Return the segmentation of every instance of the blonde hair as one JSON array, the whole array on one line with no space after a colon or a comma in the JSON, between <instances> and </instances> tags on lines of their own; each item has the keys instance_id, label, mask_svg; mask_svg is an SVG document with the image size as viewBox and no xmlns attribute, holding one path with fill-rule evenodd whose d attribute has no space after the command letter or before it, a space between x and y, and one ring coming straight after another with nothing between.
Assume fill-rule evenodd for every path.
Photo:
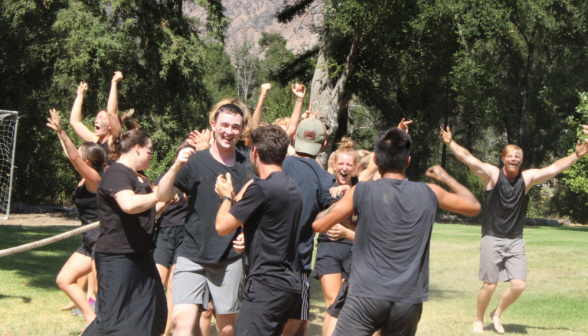
<instances>
[{"instance_id":1,"label":"blonde hair","mask_svg":"<svg viewBox=\"0 0 588 336\"><path fill-rule=\"evenodd\" d=\"M355 148L355 143L350 137L344 136L341 140L341 142L337 144L338 146L337 151L333 152L329 159L329 168L334 168L337 161L339 155L347 155L352 156L354 160L354 164L356 165L360 162L360 158Z\"/></svg>"},{"instance_id":2,"label":"blonde hair","mask_svg":"<svg viewBox=\"0 0 588 336\"><path fill-rule=\"evenodd\" d=\"M281 126L287 128L288 128L290 122L290 118L288 117L282 117L275 120L272 125Z\"/></svg>"},{"instance_id":3,"label":"blonde hair","mask_svg":"<svg viewBox=\"0 0 588 336\"><path fill-rule=\"evenodd\" d=\"M521 153L521 157L523 156L523 152L522 148L517 145L516 145L510 144L512 145L508 145L503 149L502 154L502 158L504 158L513 151L516 150L520 151Z\"/></svg>"},{"instance_id":4,"label":"blonde hair","mask_svg":"<svg viewBox=\"0 0 588 336\"><path fill-rule=\"evenodd\" d=\"M250 111L246 105L240 100L236 98L225 98L217 103L213 106L209 113L209 122L212 123L215 119L215 113L221 106L229 104L233 104L237 106L242 110L243 114L243 129L241 139L245 141L250 137L250 132L252 128L251 120L252 116Z\"/></svg>"},{"instance_id":5,"label":"blonde hair","mask_svg":"<svg viewBox=\"0 0 588 336\"><path fill-rule=\"evenodd\" d=\"M359 162L360 168L362 171L366 169L367 169L370 164L371 160L371 156L369 151L365 150L356 150L356 152L359 158Z\"/></svg>"}]
</instances>

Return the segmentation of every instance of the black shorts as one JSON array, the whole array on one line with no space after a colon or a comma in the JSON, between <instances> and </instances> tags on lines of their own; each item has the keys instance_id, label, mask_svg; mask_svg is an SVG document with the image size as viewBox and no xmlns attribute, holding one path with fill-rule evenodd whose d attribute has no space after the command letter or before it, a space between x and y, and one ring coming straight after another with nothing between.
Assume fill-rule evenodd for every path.
<instances>
[{"instance_id":1,"label":"black shorts","mask_svg":"<svg viewBox=\"0 0 588 336\"><path fill-rule=\"evenodd\" d=\"M342 284L339 291L335 301L328 307L327 312L330 316L337 318L339 318L340 313L345 303L347 297L349 286L349 282L346 278Z\"/></svg>"},{"instance_id":2,"label":"black shorts","mask_svg":"<svg viewBox=\"0 0 588 336\"><path fill-rule=\"evenodd\" d=\"M350 270L352 258L352 244L337 242L318 242L317 249L316 260L314 266L314 277L318 279L321 276L327 274L334 274L341 273L344 280L348 278Z\"/></svg>"},{"instance_id":3,"label":"black shorts","mask_svg":"<svg viewBox=\"0 0 588 336\"><path fill-rule=\"evenodd\" d=\"M96 253L96 265L99 287L97 305L97 315L93 322L86 328L82 335L86 336L103 335L124 335L159 336L164 332L167 321L167 302L165 292L151 252L145 252L125 254L114 254Z\"/></svg>"},{"instance_id":4,"label":"black shorts","mask_svg":"<svg viewBox=\"0 0 588 336\"><path fill-rule=\"evenodd\" d=\"M397 336L415 336L422 312L422 303L415 304L397 303L349 295L339 317L333 336L371 336L376 331L380 329L380 336L392 335Z\"/></svg>"},{"instance_id":5,"label":"black shorts","mask_svg":"<svg viewBox=\"0 0 588 336\"><path fill-rule=\"evenodd\" d=\"M311 271L301 271L302 282L301 294L296 294L301 298L297 301L297 305L291 312L289 318L299 320L308 320L309 312L310 287L310 282L309 280Z\"/></svg>"},{"instance_id":6,"label":"black shorts","mask_svg":"<svg viewBox=\"0 0 588 336\"><path fill-rule=\"evenodd\" d=\"M75 252L94 259L95 255L94 251L96 242L98 237L101 229L98 228L82 233L82 243Z\"/></svg>"},{"instance_id":7,"label":"black shorts","mask_svg":"<svg viewBox=\"0 0 588 336\"><path fill-rule=\"evenodd\" d=\"M277 336L281 335L285 325L291 313L296 307L301 296L297 293L284 291L280 289L276 289L266 286L255 280L250 280L246 282L243 294L243 299L237 321L234 330L234 336L249 335L260 335Z\"/></svg>"},{"instance_id":8,"label":"black shorts","mask_svg":"<svg viewBox=\"0 0 588 336\"><path fill-rule=\"evenodd\" d=\"M156 242L156 247L154 251L154 257L155 263L163 266L169 268L177 263L178 252L183 240L185 232L185 226L183 225L175 226L163 227L158 230Z\"/></svg>"}]
</instances>

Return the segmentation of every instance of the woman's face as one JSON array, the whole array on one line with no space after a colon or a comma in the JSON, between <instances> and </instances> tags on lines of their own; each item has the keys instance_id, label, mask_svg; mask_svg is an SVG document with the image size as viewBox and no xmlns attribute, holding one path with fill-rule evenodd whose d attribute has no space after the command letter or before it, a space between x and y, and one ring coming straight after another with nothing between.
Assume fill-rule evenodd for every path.
<instances>
[{"instance_id":1,"label":"woman's face","mask_svg":"<svg viewBox=\"0 0 588 336\"><path fill-rule=\"evenodd\" d=\"M351 185L351 178L355 170L355 161L353 156L345 154L340 154L337 158L335 164L334 170L338 185Z\"/></svg>"},{"instance_id":2,"label":"woman's face","mask_svg":"<svg viewBox=\"0 0 588 336\"><path fill-rule=\"evenodd\" d=\"M148 168L150 161L153 156L153 149L151 139L148 139L147 142L146 146L137 146L138 148L138 156L137 161L138 159L138 165L137 170L145 170Z\"/></svg>"},{"instance_id":3,"label":"woman's face","mask_svg":"<svg viewBox=\"0 0 588 336\"><path fill-rule=\"evenodd\" d=\"M94 122L95 130L95 135L99 137L103 137L109 135L110 133L110 125L108 116L106 111L102 111L97 114L97 115Z\"/></svg>"}]
</instances>

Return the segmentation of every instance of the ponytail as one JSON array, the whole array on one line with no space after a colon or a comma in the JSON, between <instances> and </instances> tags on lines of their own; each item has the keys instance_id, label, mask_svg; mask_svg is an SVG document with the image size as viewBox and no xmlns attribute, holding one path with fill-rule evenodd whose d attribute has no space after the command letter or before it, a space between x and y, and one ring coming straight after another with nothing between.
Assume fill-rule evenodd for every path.
<instances>
[{"instance_id":1,"label":"ponytail","mask_svg":"<svg viewBox=\"0 0 588 336\"><path fill-rule=\"evenodd\" d=\"M112 161L118 160L122 154L129 152L136 145L142 146L146 146L150 137L146 132L137 129L133 129L124 133L120 133L112 137L112 142L110 145L110 152L109 156Z\"/></svg>"},{"instance_id":2,"label":"ponytail","mask_svg":"<svg viewBox=\"0 0 588 336\"><path fill-rule=\"evenodd\" d=\"M119 121L121 125L124 125L127 130L128 131L137 129L137 130L141 127L139 124L137 119L131 118L134 113L134 109L129 110L123 114L122 119L119 114Z\"/></svg>"},{"instance_id":3,"label":"ponytail","mask_svg":"<svg viewBox=\"0 0 588 336\"><path fill-rule=\"evenodd\" d=\"M94 142L84 142L81 147L82 155L83 160L89 160L91 164L91 167L101 175L104 171L107 164L107 158L106 153L101 146Z\"/></svg>"}]
</instances>

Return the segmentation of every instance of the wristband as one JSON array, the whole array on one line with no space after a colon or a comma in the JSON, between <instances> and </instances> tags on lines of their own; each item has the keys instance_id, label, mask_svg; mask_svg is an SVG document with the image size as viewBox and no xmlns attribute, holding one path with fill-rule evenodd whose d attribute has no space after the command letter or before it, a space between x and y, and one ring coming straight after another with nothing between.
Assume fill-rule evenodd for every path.
<instances>
[{"instance_id":1,"label":"wristband","mask_svg":"<svg viewBox=\"0 0 588 336\"><path fill-rule=\"evenodd\" d=\"M221 198L221 203L223 203L225 199L226 199L230 200L231 204L231 206L233 205L233 201L232 197L226 196L225 196Z\"/></svg>"}]
</instances>

